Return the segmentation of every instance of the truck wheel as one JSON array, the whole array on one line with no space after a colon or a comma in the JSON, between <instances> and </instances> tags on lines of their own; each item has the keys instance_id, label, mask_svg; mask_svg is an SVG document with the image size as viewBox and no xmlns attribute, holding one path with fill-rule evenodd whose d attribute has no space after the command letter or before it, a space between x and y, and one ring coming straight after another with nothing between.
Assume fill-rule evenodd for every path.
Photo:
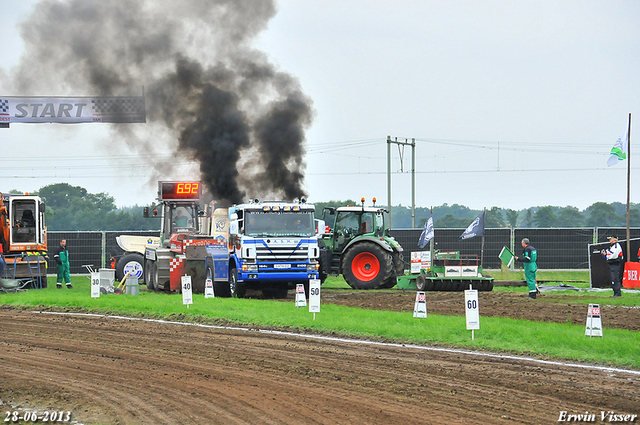
<instances>
[{"instance_id":1,"label":"truck wheel","mask_svg":"<svg viewBox=\"0 0 640 425\"><path fill-rule=\"evenodd\" d=\"M149 291L155 291L157 285L155 281L155 275L154 270L156 266L155 261L146 260L144 268L144 281Z\"/></svg>"},{"instance_id":2,"label":"truck wheel","mask_svg":"<svg viewBox=\"0 0 640 425\"><path fill-rule=\"evenodd\" d=\"M343 274L346 281L353 289L376 289L381 287L385 280L391 272L392 262L392 256L384 251L381 247L372 243L364 242L355 245L348 250L343 258Z\"/></svg>"},{"instance_id":3,"label":"truck wheel","mask_svg":"<svg viewBox=\"0 0 640 425\"><path fill-rule=\"evenodd\" d=\"M127 253L120 258L116 264L116 280L121 281L126 273L129 272L134 276L140 278L142 277L144 261L142 254L138 253Z\"/></svg>"},{"instance_id":4,"label":"truck wheel","mask_svg":"<svg viewBox=\"0 0 640 425\"><path fill-rule=\"evenodd\" d=\"M416 289L419 291L426 291L427 283L426 277L422 274L419 274L416 278Z\"/></svg>"},{"instance_id":5,"label":"truck wheel","mask_svg":"<svg viewBox=\"0 0 640 425\"><path fill-rule=\"evenodd\" d=\"M244 298L246 294L246 285L243 283L239 283L237 277L237 268L231 268L229 275L229 286L230 296L236 298Z\"/></svg>"}]
</instances>

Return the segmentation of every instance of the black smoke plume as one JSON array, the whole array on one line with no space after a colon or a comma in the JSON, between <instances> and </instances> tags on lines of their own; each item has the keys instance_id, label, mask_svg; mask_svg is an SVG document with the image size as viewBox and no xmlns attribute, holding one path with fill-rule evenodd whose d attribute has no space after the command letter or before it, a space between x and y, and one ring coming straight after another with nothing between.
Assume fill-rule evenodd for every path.
<instances>
[{"instance_id":1,"label":"black smoke plume","mask_svg":"<svg viewBox=\"0 0 640 425\"><path fill-rule=\"evenodd\" d=\"M34 7L34 13L21 27L26 52L12 76L11 86L17 95L32 96L135 96L140 94L143 86L146 93L147 124L113 124L114 141L124 141L156 171L150 182L169 179L179 174L176 165L178 157L198 162L201 179L217 201L237 204L249 197L292 199L303 195L305 131L313 119L312 101L303 93L296 78L277 69L263 53L250 46L276 12L273 0L191 0L187 1L149 0L44 0ZM153 154L163 149L172 150L171 160Z\"/></svg>"}]
</instances>

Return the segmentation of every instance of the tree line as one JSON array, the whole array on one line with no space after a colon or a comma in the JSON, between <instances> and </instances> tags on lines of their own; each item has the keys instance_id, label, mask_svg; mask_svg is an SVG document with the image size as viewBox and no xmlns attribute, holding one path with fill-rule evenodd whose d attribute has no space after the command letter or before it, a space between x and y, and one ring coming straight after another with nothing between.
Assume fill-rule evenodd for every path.
<instances>
[{"instance_id":1,"label":"tree line","mask_svg":"<svg viewBox=\"0 0 640 425\"><path fill-rule=\"evenodd\" d=\"M582 211L572 206L563 207L553 206L532 207L521 210L505 209L495 206L486 210L485 221L485 228L560 228L599 227L626 227L626 204L597 202ZM429 208L421 207L415 207L415 227L422 228L429 216L433 213L434 228L465 228L477 217L481 214L483 210L474 210L462 205L456 204L450 205L444 204L433 208L432 213ZM411 207L399 205L391 207L391 216L393 229L412 228ZM316 202L316 216L321 216L323 208L327 206L358 205L362 203L351 200L345 201ZM640 204L630 204L630 227L640 227Z\"/></svg>"},{"instance_id":2,"label":"tree line","mask_svg":"<svg viewBox=\"0 0 640 425\"><path fill-rule=\"evenodd\" d=\"M117 208L115 204L115 198L104 192L95 194L90 193L84 188L63 183L58 183L45 186L34 192L42 198L46 206L46 223L49 230L58 231L100 231L155 230L160 229L160 218L143 218L143 207L148 205ZM505 209L495 206L486 210L485 221L485 228L508 228L512 227L527 228L600 227L626 227L626 204L597 202L582 211L575 207L541 206L519 210ZM474 210L460 204L444 205L433 207L434 228L466 228L483 210ZM411 207L399 205L391 208L392 228L412 228ZM361 203L349 199L342 201L316 202L316 218L322 218L323 208L330 206L361 205ZM431 214L431 209L423 207L416 207L415 212L416 227L421 228ZM630 227L640 227L640 205L631 203L630 214ZM23 193L13 189L12 193Z\"/></svg>"}]
</instances>

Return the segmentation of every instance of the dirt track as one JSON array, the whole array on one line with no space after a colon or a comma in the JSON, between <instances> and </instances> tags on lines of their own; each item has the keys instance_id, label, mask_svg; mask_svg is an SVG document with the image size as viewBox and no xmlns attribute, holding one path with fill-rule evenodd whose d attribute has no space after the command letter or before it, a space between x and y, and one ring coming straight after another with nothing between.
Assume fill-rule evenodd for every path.
<instances>
[{"instance_id":1,"label":"dirt track","mask_svg":"<svg viewBox=\"0 0 640 425\"><path fill-rule=\"evenodd\" d=\"M4 413L15 406L72 411L73 419L83 423L118 424L374 424L432 424L455 423L498 424L523 423L528 424L557 423L561 410L575 414L594 413L600 422L600 410L640 415L640 375L543 364L520 360L424 350L414 348L367 345L267 334L251 331L226 330L100 317L79 317L0 309L1 336L0 347L0 396ZM349 296L336 290L335 298L347 297L353 306L370 296L369 307L376 308L374 300L384 294L368 291ZM395 297L416 296L400 292L388 294L386 303L397 304ZM437 302L433 299L428 311L435 313ZM443 294L439 304L453 304ZM324 291L323 302L329 302L331 293ZM585 317L585 306L580 306L580 316Z\"/></svg>"}]
</instances>

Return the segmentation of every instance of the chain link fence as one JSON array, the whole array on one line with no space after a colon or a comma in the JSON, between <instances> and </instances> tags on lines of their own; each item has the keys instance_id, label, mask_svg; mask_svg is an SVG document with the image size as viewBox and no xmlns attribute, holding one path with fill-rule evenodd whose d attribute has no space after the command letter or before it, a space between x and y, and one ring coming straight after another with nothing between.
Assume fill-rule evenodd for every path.
<instances>
[{"instance_id":1,"label":"chain link fence","mask_svg":"<svg viewBox=\"0 0 640 425\"><path fill-rule=\"evenodd\" d=\"M159 237L160 231L80 231L76 232L60 231L48 231L47 234L49 254L48 267L48 273L53 274L56 270L56 265L53 256L62 239L66 239L69 252L71 274L87 274L87 269L83 266L90 265L95 269L110 267L109 261L111 257L122 253L122 249L117 245L116 237L120 235L152 236Z\"/></svg>"},{"instance_id":2,"label":"chain link fence","mask_svg":"<svg viewBox=\"0 0 640 425\"><path fill-rule=\"evenodd\" d=\"M616 234L620 240L626 239L626 228L569 228L537 229L521 228L509 229L503 228L485 229L484 248L481 237L461 241L457 239L466 229L435 229L435 249L442 251L459 251L464 255L476 255L481 258L484 269L501 269L501 264L498 256L503 246L508 246L517 256L521 251L520 241L526 237L538 251L538 268L543 269L589 269L589 256L588 245L605 242L610 234ZM59 245L60 240L66 239L70 255L70 273L75 274L87 274L85 265L92 265L95 269L109 267L109 259L122 253L115 240L118 235L159 236L160 231L89 231L83 232L49 231L48 236L49 258L48 267L49 273L55 273L55 262L52 255ZM403 246L405 263L409 269L411 252L422 251L417 245L422 229L391 229L391 235ZM640 238L640 228L630 228L631 238ZM518 262L515 267L522 267Z\"/></svg>"}]
</instances>

